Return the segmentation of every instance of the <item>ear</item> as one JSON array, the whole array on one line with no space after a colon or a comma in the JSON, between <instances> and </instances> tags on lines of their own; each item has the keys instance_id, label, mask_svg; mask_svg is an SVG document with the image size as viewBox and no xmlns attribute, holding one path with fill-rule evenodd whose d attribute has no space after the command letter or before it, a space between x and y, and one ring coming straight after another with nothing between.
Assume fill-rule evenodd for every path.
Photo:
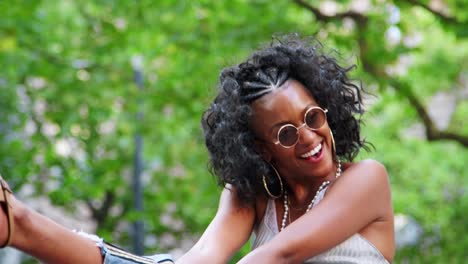
<instances>
[{"instance_id":1,"label":"ear","mask_svg":"<svg viewBox=\"0 0 468 264\"><path fill-rule=\"evenodd\" d=\"M257 140L255 140L254 143L254 147L256 151L260 154L265 161L270 162L272 158L272 157L271 153L267 147L264 142Z\"/></svg>"}]
</instances>

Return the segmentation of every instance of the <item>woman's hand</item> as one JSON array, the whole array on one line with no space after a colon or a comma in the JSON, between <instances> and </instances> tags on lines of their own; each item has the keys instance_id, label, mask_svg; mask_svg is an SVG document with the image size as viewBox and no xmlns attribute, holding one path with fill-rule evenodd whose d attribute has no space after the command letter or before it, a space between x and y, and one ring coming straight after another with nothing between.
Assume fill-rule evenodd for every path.
<instances>
[{"instance_id":1,"label":"woman's hand","mask_svg":"<svg viewBox=\"0 0 468 264\"><path fill-rule=\"evenodd\" d=\"M7 224L8 219L3 209L0 209L0 245L4 245L6 242L8 238L8 222Z\"/></svg>"},{"instance_id":2,"label":"woman's hand","mask_svg":"<svg viewBox=\"0 0 468 264\"><path fill-rule=\"evenodd\" d=\"M7 184L0 175L0 232L0 245L17 247L21 242L24 237L24 230L22 225L28 211L27 207L20 201L15 198ZM10 243L7 245L8 241Z\"/></svg>"}]
</instances>

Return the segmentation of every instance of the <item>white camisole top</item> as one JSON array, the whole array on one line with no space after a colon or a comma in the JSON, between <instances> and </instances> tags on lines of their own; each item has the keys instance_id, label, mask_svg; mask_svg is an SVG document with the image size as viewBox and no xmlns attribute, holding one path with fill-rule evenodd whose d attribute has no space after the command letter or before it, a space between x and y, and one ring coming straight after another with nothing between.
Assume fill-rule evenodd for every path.
<instances>
[{"instance_id":1,"label":"white camisole top","mask_svg":"<svg viewBox=\"0 0 468 264\"><path fill-rule=\"evenodd\" d=\"M358 233L357 233L338 245L322 253L307 260L305 263L322 264L389 264L389 263L375 246ZM270 199L269 198L263 219L259 224L255 226L252 239L252 250L266 243L279 233L277 221L276 210L274 200ZM319 203L323 198L327 188L324 188L317 198L313 206Z\"/></svg>"}]
</instances>

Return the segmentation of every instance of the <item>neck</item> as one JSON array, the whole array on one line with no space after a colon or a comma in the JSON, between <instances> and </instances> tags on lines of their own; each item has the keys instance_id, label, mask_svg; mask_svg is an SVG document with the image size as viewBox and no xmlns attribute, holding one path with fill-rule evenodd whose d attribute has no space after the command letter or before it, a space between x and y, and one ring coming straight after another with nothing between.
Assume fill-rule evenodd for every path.
<instances>
[{"instance_id":1,"label":"neck","mask_svg":"<svg viewBox=\"0 0 468 264\"><path fill-rule=\"evenodd\" d=\"M324 177L315 177L311 179L310 178L306 179L289 179L287 182L289 199L292 206L298 207L307 206L310 201L315 195L320 186L326 181L333 182L336 178L338 174L338 165L334 164L332 170Z\"/></svg>"},{"instance_id":2,"label":"neck","mask_svg":"<svg viewBox=\"0 0 468 264\"><path fill-rule=\"evenodd\" d=\"M286 189L283 198L284 212L281 224L280 232L285 228L289 218L289 223L295 220L294 215L291 219L291 214L289 206L290 200ZM305 212L309 212L315 204L317 200L316 200L320 192L330 184L331 180L323 180L319 187L317 189L314 196L311 200L306 209ZM299 190L292 194L291 196L296 198L297 201L302 201L299 199L297 199L299 193L303 200L306 195L301 195L303 193L310 193L310 189L297 187L295 189ZM333 179L337 178L341 176L341 163L338 159L338 165L335 171L335 176ZM301 207L299 210L303 210ZM301 213L299 216L303 214ZM325 177L326 178L329 176Z\"/></svg>"},{"instance_id":3,"label":"neck","mask_svg":"<svg viewBox=\"0 0 468 264\"><path fill-rule=\"evenodd\" d=\"M290 186L290 190L288 191L290 202L293 206L298 207L307 206L307 204L313 196L315 192L313 190L317 188L310 188L313 186L306 186L301 184L297 184L295 185L288 185Z\"/></svg>"}]
</instances>

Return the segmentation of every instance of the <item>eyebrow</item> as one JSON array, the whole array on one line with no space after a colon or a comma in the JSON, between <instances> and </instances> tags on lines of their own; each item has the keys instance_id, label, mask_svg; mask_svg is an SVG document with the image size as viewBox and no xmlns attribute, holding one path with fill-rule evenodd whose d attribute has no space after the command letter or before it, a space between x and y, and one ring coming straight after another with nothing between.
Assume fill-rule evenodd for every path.
<instances>
[{"instance_id":1,"label":"eyebrow","mask_svg":"<svg viewBox=\"0 0 468 264\"><path fill-rule=\"evenodd\" d=\"M283 125L291 124L292 126L291 122L287 121L284 121L277 123L271 127L269 133L273 133L275 128L285 126Z\"/></svg>"}]
</instances>

